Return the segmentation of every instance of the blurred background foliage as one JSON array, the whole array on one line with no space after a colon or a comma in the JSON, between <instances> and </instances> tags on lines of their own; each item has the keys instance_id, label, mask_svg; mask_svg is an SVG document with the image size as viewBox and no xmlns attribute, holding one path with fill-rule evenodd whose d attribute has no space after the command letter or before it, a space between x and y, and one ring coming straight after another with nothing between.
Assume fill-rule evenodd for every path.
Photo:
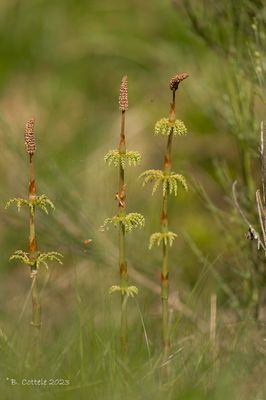
<instances>
[{"instance_id":1,"label":"blurred background foliage","mask_svg":"<svg viewBox=\"0 0 266 400\"><path fill-rule=\"evenodd\" d=\"M3 381L7 373L25 374L25 362L30 341L29 272L26 267L7 261L16 249L27 249L27 212L4 211L4 204L10 197L27 195L28 174L23 139L24 124L30 117L35 116L37 141L36 164L38 191L50 197L56 206L55 212L47 217L39 212L37 222L38 245L41 251L57 250L64 254L64 265L40 272L43 309L43 341L51 374L70 377L85 399L89 387L94 396L101 398L161 398L162 393L156 392L156 367L140 363L148 355L143 332L144 320L152 355L160 345L160 306L158 288L161 253L159 249L148 250L148 237L159 228L160 193L151 196L149 188L142 189L137 176L147 168L161 168L164 140L153 137L154 122L168 114L170 100L169 79L177 72L188 72L191 77L180 86L177 96L177 116L185 122L189 136L175 139L173 169L188 178L190 190L172 199L170 206L170 229L179 234L171 251L172 330L175 352L180 350L179 341L197 334L193 347L186 341L176 365L177 377L163 397L171 399L219 399L230 392L232 399L263 399L260 376L265 344L259 335L254 320L260 306L260 292L265 285L264 254L256 250L256 243L246 240L247 227L232 199L232 184L236 179L241 206L252 224L260 231L254 191L261 186L261 168L258 148L260 143L260 124L265 112L265 3L259 0L196 1L84 0L73 1L67 0L2 0L0 4L0 124L1 158L0 196L2 202L0 239L1 251L0 327L3 334L2 355ZM104 219L116 213L117 170L104 165L104 154L117 145L119 130L118 95L120 80L125 73L129 78L129 109L126 126L128 149L142 152L142 165L127 170L127 210L142 213L146 219L146 229L128 235L127 254L132 283L141 289L137 301L131 302L130 317L132 364L136 369L134 376L125 368L127 376L122 378L114 357L119 323L119 296L108 297L108 287L118 282L117 259L117 236L115 231L100 232ZM213 381L206 372L204 341L209 318L210 294L217 293L219 330L242 345L228 362L229 345L224 339L223 349L231 370L218 374L220 381ZM239 383L257 380L246 394L245 386L234 392L234 371L240 364L243 368ZM137 381L145 369L148 383L133 390L130 381ZM261 350L254 353L254 331ZM250 350L248 359L240 359L244 348ZM31 388L24 396L40 394ZM7 343L11 343L14 354L6 350ZM82 242L92 238L92 242L87 248ZM12 390L5 395L21 394ZM21 358L15 353L21 347ZM191 356L198 351L198 359Z\"/></svg>"}]
</instances>

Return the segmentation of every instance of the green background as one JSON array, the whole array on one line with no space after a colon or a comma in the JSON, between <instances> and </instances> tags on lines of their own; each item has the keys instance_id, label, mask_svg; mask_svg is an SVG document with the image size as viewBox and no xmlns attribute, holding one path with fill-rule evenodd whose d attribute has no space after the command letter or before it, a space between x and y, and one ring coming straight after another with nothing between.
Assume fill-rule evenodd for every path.
<instances>
[{"instance_id":1,"label":"green background","mask_svg":"<svg viewBox=\"0 0 266 400\"><path fill-rule=\"evenodd\" d=\"M231 73L230 60L222 57L195 34L181 2L127 0L79 1L61 0L2 0L0 6L0 170L1 225L0 234L0 297L1 359L0 384L5 399L15 398L162 399L263 399L262 373L266 352L253 349L265 345L259 334L249 313L239 321L231 307L234 299L242 299L242 277L231 275L231 267L247 262L243 248L250 247L245 238L246 228L232 209L231 184L242 176L237 137L232 134L226 80ZM159 230L161 199L160 190L152 198L150 188L142 188L137 176L146 169L162 167L165 138L152 136L155 122L168 114L170 101L169 80L176 72L189 72L189 78L181 84L177 94L177 117L184 121L188 130L188 136L175 139L173 149L173 169L187 178L190 190L170 200L170 229L179 235L170 252L170 276L172 299L175 304L171 312L173 349L173 377L166 385L159 385L159 359L161 342L159 280L161 249L148 250L149 235ZM117 233L113 228L106 232L99 231L104 219L116 213L115 195L118 189L118 170L104 164L104 154L118 145L120 120L118 97L120 81L125 73L129 77L129 110L126 115L126 136L128 149L139 151L142 156L141 166L126 169L127 210L142 213L146 219L145 229L133 232L127 236L127 256L131 283L139 287L139 296L129 304L129 364L124 364L119 355L119 330L120 300L118 295L109 296L108 289L113 284L118 284ZM43 314L42 339L43 365L34 371L26 360L31 344L31 314L29 269L19 263L9 262L10 255L17 249L27 250L28 230L28 210L3 209L8 198L27 196L28 168L23 135L25 122L34 115L36 120L36 136L37 148L35 158L38 194L44 193L56 204L56 210L48 217L39 210L37 218L37 240L40 251L56 250L64 254L64 265L40 271L40 280ZM208 333L211 293L218 295L218 330L220 334L220 355L213 362ZM5 377L62 378L70 380L71 386L43 388L10 386ZM255 122L258 126L251 132L253 184L258 184L260 167L256 153L260 135L258 125L263 114L263 102L257 101ZM223 1L209 1L210 10L222 7ZM234 241L227 240L225 230L234 235ZM87 239L93 239L87 248L82 242ZM218 19L211 24L223 24Z\"/></svg>"}]
</instances>

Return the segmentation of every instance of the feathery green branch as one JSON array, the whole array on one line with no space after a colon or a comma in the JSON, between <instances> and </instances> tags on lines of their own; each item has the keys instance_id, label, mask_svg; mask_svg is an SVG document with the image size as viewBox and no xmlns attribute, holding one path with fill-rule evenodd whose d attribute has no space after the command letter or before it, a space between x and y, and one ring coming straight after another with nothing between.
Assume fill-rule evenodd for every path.
<instances>
[{"instance_id":1,"label":"feathery green branch","mask_svg":"<svg viewBox=\"0 0 266 400\"><path fill-rule=\"evenodd\" d=\"M37 254L35 259L31 259L30 254L21 250L16 250L14 254L9 258L10 262L12 260L19 260L23 262L25 264L32 267L36 266L37 271L42 264L46 269L48 269L48 265L47 261L55 261L59 263L59 264L63 264L62 261L63 255L58 252L53 251L51 252L43 253L37 252Z\"/></svg>"},{"instance_id":2,"label":"feathery green branch","mask_svg":"<svg viewBox=\"0 0 266 400\"><path fill-rule=\"evenodd\" d=\"M124 170L126 163L130 166L135 166L139 164L141 159L139 152L135 151L126 151L122 153L121 153L117 150L111 150L105 155L104 160L109 165L114 165L115 167L119 167L121 166Z\"/></svg>"},{"instance_id":3,"label":"feathery green branch","mask_svg":"<svg viewBox=\"0 0 266 400\"><path fill-rule=\"evenodd\" d=\"M143 172L140 176L140 178L144 178L143 181L143 187L148 183L154 183L152 191L152 196L161 184L162 184L163 195L165 195L166 191L177 196L178 190L178 184L181 184L185 190L189 190L185 179L183 175L171 171L167 172L160 170L156 170L152 169Z\"/></svg>"},{"instance_id":4,"label":"feathery green branch","mask_svg":"<svg viewBox=\"0 0 266 400\"><path fill-rule=\"evenodd\" d=\"M160 247L161 242L165 242L164 243L167 247L168 245L171 247L173 243L173 242L177 236L178 235L173 232L169 231L167 232L163 232L165 233L159 232L154 233L150 236L149 245L149 249L151 249L156 243L158 247L159 245Z\"/></svg>"},{"instance_id":5,"label":"feathery green branch","mask_svg":"<svg viewBox=\"0 0 266 400\"><path fill-rule=\"evenodd\" d=\"M18 212L20 212L22 206L25 205L30 208L30 213L33 214L34 212L35 207L39 207L42 210L48 215L49 214L48 207L49 206L54 211L55 207L51 200L45 195L43 194L44 195L37 196L37 195L33 198L30 199L30 200L22 198L13 198L8 201L5 206L5 210L6 209L12 205L15 204L17 207Z\"/></svg>"},{"instance_id":6,"label":"feathery green branch","mask_svg":"<svg viewBox=\"0 0 266 400\"><path fill-rule=\"evenodd\" d=\"M121 223L125 228L125 232L130 232L135 228L139 228L144 227L145 223L145 219L144 218L141 214L137 213L127 213L129 214L115 215L114 217L105 219L103 226L100 228L103 230L108 230L108 225L114 225L114 227L119 227Z\"/></svg>"}]
</instances>

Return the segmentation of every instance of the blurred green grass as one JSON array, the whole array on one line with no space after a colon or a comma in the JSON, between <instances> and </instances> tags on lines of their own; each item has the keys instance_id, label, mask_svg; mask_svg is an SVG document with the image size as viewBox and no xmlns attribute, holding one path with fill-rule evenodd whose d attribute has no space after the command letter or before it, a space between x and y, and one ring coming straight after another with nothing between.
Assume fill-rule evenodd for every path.
<instances>
[{"instance_id":1,"label":"blurred green grass","mask_svg":"<svg viewBox=\"0 0 266 400\"><path fill-rule=\"evenodd\" d=\"M224 339L218 367L209 356L211 344L193 321L173 310L173 372L171 383L159 386L160 311L158 295L139 281L140 295L130 306L130 365L126 365L120 360L118 349L119 299L108 295L109 286L117 282L117 262L116 233L98 231L104 219L116 212L115 191L117 180L116 171L104 165L103 156L117 144L119 131L118 90L121 76L127 73L129 77L129 110L127 120L127 146L142 153L142 165L128 172L128 210L141 212L146 218L146 229L128 237L128 266L156 283L161 259L159 250L148 251L149 234L159 229L160 194L151 198L149 189L142 189L137 177L145 168L161 168L164 142L152 135L155 121L168 113L169 102L168 79L178 71L188 71L191 77L180 88L177 99L177 114L188 127L189 135L175 141L173 166L187 177L191 188L188 194L182 194L170 204L171 227L179 236L171 252L171 291L180 297L208 325L210 293L217 290L220 308L228 306L221 282L233 260L232 250L197 191L199 182L217 206L228 212L228 200L221 188L214 167L214 160L228 163L232 181L238 177L239 160L237 146L217 108L223 97L223 73L227 66L192 33L188 19L169 1L142 2L138 0L86 1L2 0L0 6L0 127L1 159L0 194L3 206L10 197L26 195L28 178L23 136L25 121L34 115L36 119L37 150L36 157L38 193L45 193L55 202L56 210L49 218L38 213L37 228L39 248L45 251L56 249L64 254L64 266L52 267L49 273L42 271L40 277L42 287L44 360L40 370L35 371L25 362L30 346L30 305L27 301L30 285L27 268L7 261L14 250L27 248L27 213L1 210L1 253L0 327L9 340L0 339L1 363L0 376L4 399L25 398L173 399L264 399L261 373L264 369L261 336L254 344L254 336L257 332L248 314L242 325L234 327L235 319L230 314L222 315L219 328ZM7 376L19 379L26 376L70 379L71 387L59 388L11 387L5 380ZM190 238L207 258L200 263L186 238ZM88 238L94 240L86 251L81 241ZM145 322L150 349L145 340L141 316ZM236 238L244 233L235 223ZM211 272L208 262L216 270L218 277ZM134 283L137 275L133 273L131 278Z\"/></svg>"}]
</instances>

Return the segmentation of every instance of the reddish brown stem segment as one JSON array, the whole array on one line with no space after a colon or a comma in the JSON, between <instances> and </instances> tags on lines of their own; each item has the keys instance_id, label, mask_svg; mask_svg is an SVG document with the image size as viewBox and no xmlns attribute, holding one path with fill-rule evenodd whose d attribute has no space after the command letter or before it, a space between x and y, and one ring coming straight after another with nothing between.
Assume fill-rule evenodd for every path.
<instances>
[{"instance_id":1,"label":"reddish brown stem segment","mask_svg":"<svg viewBox=\"0 0 266 400\"><path fill-rule=\"evenodd\" d=\"M168 358L170 347L169 311L169 267L168 262L169 244L163 241L163 260L161 272L161 288L162 310L162 332L163 348L164 360ZM172 92L172 101L170 105L169 120L171 123L175 122L176 116L176 108L175 104L176 96L176 92L181 82L188 77L188 73L182 73L174 76L170 81L170 89ZM172 165L172 151L173 129L172 128L168 137L164 160L163 172L167 175L171 173ZM168 204L169 188L167 187L163 195L163 202L160 221L161 225L161 231L164 235L168 233Z\"/></svg>"},{"instance_id":2,"label":"reddish brown stem segment","mask_svg":"<svg viewBox=\"0 0 266 400\"><path fill-rule=\"evenodd\" d=\"M121 222L119 224L119 261L120 283L121 288L128 288L128 278L127 265L125 255L125 225ZM127 318L127 295L123 291L121 294L121 325L120 338L122 351L126 354L128 347ZM125 182L124 169L120 162L119 171L119 190L118 197L119 201L118 203L119 215L125 215L126 211L125 206ZM120 154L124 154L126 150L125 135L125 110L122 110L121 117L121 127L119 149Z\"/></svg>"},{"instance_id":3,"label":"reddish brown stem segment","mask_svg":"<svg viewBox=\"0 0 266 400\"><path fill-rule=\"evenodd\" d=\"M128 288L128 276L126 259L125 238L125 226L121 221L119 224L119 266L120 280L121 294L121 316L120 339L122 352L126 355L128 348L128 338L127 315L127 295L124 290ZM119 108L121 111L121 121L120 140L118 149L121 156L126 153L125 130L125 114L128 107L128 83L127 76L124 76L120 85L119 104ZM120 161L119 172L119 191L117 196L118 202L118 212L120 216L125 216L126 212L125 196L125 178L124 167Z\"/></svg>"},{"instance_id":4,"label":"reddish brown stem segment","mask_svg":"<svg viewBox=\"0 0 266 400\"><path fill-rule=\"evenodd\" d=\"M37 343L39 340L39 335L41 324L41 307L38 288L37 281L37 268L36 264L37 258L37 246L35 224L35 206L31 212L30 210L29 233L29 257L33 264L31 267L31 275L32 283L31 287L32 305L32 320L31 324L33 325L35 332L35 339ZM29 201L34 201L36 198L36 185L35 180L33 158L33 154L29 154L29 170L30 174L29 189Z\"/></svg>"},{"instance_id":5,"label":"reddish brown stem segment","mask_svg":"<svg viewBox=\"0 0 266 400\"><path fill-rule=\"evenodd\" d=\"M32 280L31 290L32 304L32 321L31 323L34 329L34 345L35 355L37 355L39 351L39 336L41 324L41 307L38 288L37 283L37 259L38 255L37 250L36 231L35 226L35 207L34 204L32 209L30 209L29 224L29 258L31 262L31 274L30 276ZM26 124L24 135L25 143L26 150L29 155L29 188L28 199L31 204L36 200L36 187L33 158L36 148L34 131L34 127L35 121L32 117Z\"/></svg>"},{"instance_id":6,"label":"reddish brown stem segment","mask_svg":"<svg viewBox=\"0 0 266 400\"><path fill-rule=\"evenodd\" d=\"M164 358L167 359L170 349L170 341L169 318L169 275L169 270L168 259L169 249L168 244L163 241L163 261L161 273L161 288L162 310L162 332L163 348ZM163 196L163 202L160 221L161 225L161 233L168 233L168 200L169 192L168 194L168 187ZM171 131L168 137L167 142L166 150L164 158L164 167L163 169L164 173L169 174L172 168L172 161L171 157L172 147L173 132ZM175 90L171 93L173 93L173 97L172 102L170 107L169 120L171 122L175 121L176 114L175 111Z\"/></svg>"}]
</instances>

